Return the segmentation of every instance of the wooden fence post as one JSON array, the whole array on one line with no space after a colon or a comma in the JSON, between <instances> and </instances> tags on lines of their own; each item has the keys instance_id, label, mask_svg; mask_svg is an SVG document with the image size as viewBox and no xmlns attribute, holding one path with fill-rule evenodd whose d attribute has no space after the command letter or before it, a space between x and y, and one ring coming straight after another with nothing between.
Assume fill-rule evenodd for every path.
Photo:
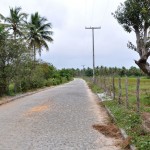
<instances>
[{"instance_id":1,"label":"wooden fence post","mask_svg":"<svg viewBox=\"0 0 150 150\"><path fill-rule=\"evenodd\" d=\"M104 81L105 83L104 79L105 80L103 75L102 77L102 82L103 92L104 90Z\"/></svg>"},{"instance_id":2,"label":"wooden fence post","mask_svg":"<svg viewBox=\"0 0 150 150\"><path fill-rule=\"evenodd\" d=\"M112 84L113 96L113 100L115 100L115 82L114 75L112 79Z\"/></svg>"},{"instance_id":3,"label":"wooden fence post","mask_svg":"<svg viewBox=\"0 0 150 150\"><path fill-rule=\"evenodd\" d=\"M101 85L101 75L99 78L99 84L100 88L102 88Z\"/></svg>"},{"instance_id":4,"label":"wooden fence post","mask_svg":"<svg viewBox=\"0 0 150 150\"><path fill-rule=\"evenodd\" d=\"M95 83L93 84L97 85L98 83L98 77L96 75L95 79Z\"/></svg>"},{"instance_id":5,"label":"wooden fence post","mask_svg":"<svg viewBox=\"0 0 150 150\"><path fill-rule=\"evenodd\" d=\"M119 77L119 92L118 99L118 103L121 104L121 98L122 94L121 83L121 77Z\"/></svg>"},{"instance_id":6,"label":"wooden fence post","mask_svg":"<svg viewBox=\"0 0 150 150\"><path fill-rule=\"evenodd\" d=\"M112 86L111 81L111 77L109 75L109 94L111 98L112 96Z\"/></svg>"},{"instance_id":7,"label":"wooden fence post","mask_svg":"<svg viewBox=\"0 0 150 150\"><path fill-rule=\"evenodd\" d=\"M137 81L136 93L137 101L137 114L140 114L140 90L139 92L140 88L140 78L138 76Z\"/></svg>"},{"instance_id":8,"label":"wooden fence post","mask_svg":"<svg viewBox=\"0 0 150 150\"><path fill-rule=\"evenodd\" d=\"M126 76L125 84L126 94L126 108L129 108L128 95L128 77Z\"/></svg>"},{"instance_id":9,"label":"wooden fence post","mask_svg":"<svg viewBox=\"0 0 150 150\"><path fill-rule=\"evenodd\" d=\"M104 75L104 91L106 94L106 79Z\"/></svg>"}]
</instances>

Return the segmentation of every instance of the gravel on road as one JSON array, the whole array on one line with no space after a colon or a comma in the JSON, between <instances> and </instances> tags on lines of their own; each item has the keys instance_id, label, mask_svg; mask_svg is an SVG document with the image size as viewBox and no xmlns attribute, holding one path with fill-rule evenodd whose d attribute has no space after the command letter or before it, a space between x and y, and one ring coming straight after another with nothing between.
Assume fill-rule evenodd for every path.
<instances>
[{"instance_id":1,"label":"gravel on road","mask_svg":"<svg viewBox=\"0 0 150 150\"><path fill-rule=\"evenodd\" d=\"M118 139L106 137L104 135L93 129L93 124L105 124L108 122L108 118L107 114L103 108L97 104L97 98L91 91L88 87L84 80L80 79L76 79L68 83L54 88L48 89L32 95L21 98L6 104L0 106L0 150L118 150L122 149L116 146L115 146Z\"/></svg>"}]
</instances>

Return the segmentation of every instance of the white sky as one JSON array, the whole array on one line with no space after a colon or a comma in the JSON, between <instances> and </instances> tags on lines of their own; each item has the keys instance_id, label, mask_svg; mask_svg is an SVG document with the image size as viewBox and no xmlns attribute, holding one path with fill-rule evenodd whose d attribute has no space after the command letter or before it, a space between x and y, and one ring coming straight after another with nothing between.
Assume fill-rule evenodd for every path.
<instances>
[{"instance_id":1,"label":"white sky","mask_svg":"<svg viewBox=\"0 0 150 150\"><path fill-rule=\"evenodd\" d=\"M110 13L115 11L120 3L125 0L1 0L0 13L5 16L9 16L9 7L22 6L22 12L25 12L29 14L34 13L38 11L40 15L46 17L51 24L52 22L54 34L53 37L54 41L53 44L49 44L50 49L49 52L43 51L41 57L43 60L51 63L58 68L82 68L82 64L86 67L92 67L92 30L85 30L85 25L86 27L93 26L101 26L101 30L95 30L95 54L96 66L101 66L116 67L114 66L120 67L124 66L128 68L134 65L134 59L138 59L138 55L133 51L127 48L127 42L131 41L135 44L135 40L134 33L130 34L126 33L113 17Z\"/></svg>"}]
</instances>

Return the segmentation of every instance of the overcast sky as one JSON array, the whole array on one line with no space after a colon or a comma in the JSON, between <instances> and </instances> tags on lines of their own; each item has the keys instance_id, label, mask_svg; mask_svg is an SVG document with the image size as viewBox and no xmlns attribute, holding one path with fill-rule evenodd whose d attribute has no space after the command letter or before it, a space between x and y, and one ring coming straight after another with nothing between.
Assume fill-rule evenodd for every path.
<instances>
[{"instance_id":1,"label":"overcast sky","mask_svg":"<svg viewBox=\"0 0 150 150\"><path fill-rule=\"evenodd\" d=\"M41 57L43 60L51 63L58 68L82 68L82 64L86 67L92 67L92 30L85 30L85 26L88 27L92 26L97 27L101 26L101 30L95 30L95 61L96 66L101 66L116 67L114 66L120 67L124 66L128 68L135 65L134 63L134 59L138 59L138 55L133 51L127 48L127 42L131 41L135 44L135 38L134 33L130 34L126 33L113 17L110 13L115 11L120 3L125 1L123 0L1 0L0 13L5 16L9 16L9 7L22 6L22 11L29 14L39 11L40 15L46 17L48 21L52 23L52 29L54 33L53 37L54 41L52 44L49 44L50 49L49 52L43 51Z\"/></svg>"}]
</instances>

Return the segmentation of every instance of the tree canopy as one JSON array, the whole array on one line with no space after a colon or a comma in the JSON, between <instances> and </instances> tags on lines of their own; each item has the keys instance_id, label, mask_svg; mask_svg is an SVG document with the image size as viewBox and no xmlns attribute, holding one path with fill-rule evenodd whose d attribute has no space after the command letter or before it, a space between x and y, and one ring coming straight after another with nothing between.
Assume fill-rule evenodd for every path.
<instances>
[{"instance_id":1,"label":"tree canopy","mask_svg":"<svg viewBox=\"0 0 150 150\"><path fill-rule=\"evenodd\" d=\"M18 34L20 36L23 35L22 29L24 28L24 23L27 18L28 15L25 13L21 12L21 7L17 7L13 8L10 8L10 13L8 17L4 17L2 14L1 16L4 21L4 25L8 30L12 30L13 32L14 37L15 39Z\"/></svg>"},{"instance_id":2,"label":"tree canopy","mask_svg":"<svg viewBox=\"0 0 150 150\"><path fill-rule=\"evenodd\" d=\"M57 70L52 64L45 62L40 59L36 59L36 52L41 53L44 47L47 51L49 48L48 42L53 42L52 33L53 33L52 29L52 25L46 18L41 16L38 12L31 14L29 20L27 14L22 11L21 7L17 7L11 8L10 6L10 12L8 16L3 16L3 14L0 14L0 97L6 94L9 95L13 95L21 92L25 92L32 89L41 87L46 86L56 85L67 82L73 78L75 74L75 69L65 69Z\"/></svg>"},{"instance_id":3,"label":"tree canopy","mask_svg":"<svg viewBox=\"0 0 150 150\"><path fill-rule=\"evenodd\" d=\"M52 34L51 27L51 23L49 23L45 17L41 17L39 13L37 12L31 15L31 19L28 23L28 17L27 13L22 12L21 7L15 7L13 8L9 7L9 16L5 16L2 14L0 14L0 96L4 94L10 94L9 86L13 87L15 93L28 90L34 88L41 87L47 85L57 84L61 82L60 80L53 80L54 79L48 80L53 77L49 75L54 73L52 72L57 72L57 70L50 70L49 67L54 68L46 62L44 66L42 61L36 60L35 62L35 56L33 62L33 55L31 52L33 51L32 42L33 40L34 48L34 56L36 55L37 49L40 54L43 47L48 51L48 43L45 42L50 42L53 40L51 36Z\"/></svg>"},{"instance_id":4,"label":"tree canopy","mask_svg":"<svg viewBox=\"0 0 150 150\"><path fill-rule=\"evenodd\" d=\"M122 25L122 26L125 30L126 31L130 33L130 32L134 31L136 36L136 45L134 45L130 42L128 43L128 47L134 50L139 54L140 58L137 62L137 60L135 60L135 63L139 66L142 71L148 75L150 75L150 66L148 62L148 59L150 55L150 1L148 0L126 0L123 5L122 3L121 3L117 10L113 14L116 19L117 19L118 23Z\"/></svg>"}]
</instances>

